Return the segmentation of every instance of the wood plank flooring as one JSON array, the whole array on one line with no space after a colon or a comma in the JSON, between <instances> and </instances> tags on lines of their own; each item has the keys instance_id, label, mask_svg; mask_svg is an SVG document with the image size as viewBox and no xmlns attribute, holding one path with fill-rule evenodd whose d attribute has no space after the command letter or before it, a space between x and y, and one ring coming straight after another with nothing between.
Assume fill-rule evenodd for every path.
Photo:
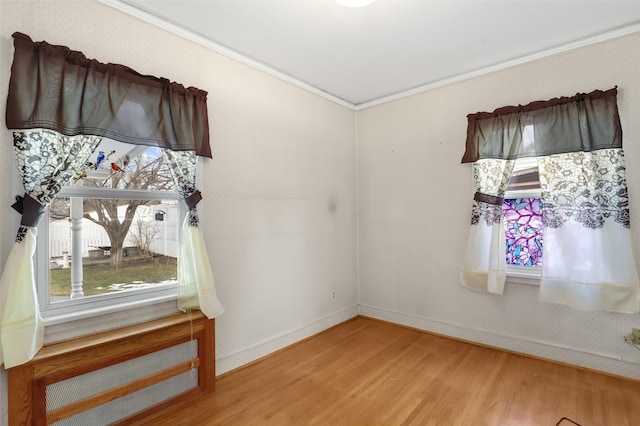
<instances>
[{"instance_id":1,"label":"wood plank flooring","mask_svg":"<svg viewBox=\"0 0 640 426\"><path fill-rule=\"evenodd\" d=\"M609 426L640 425L640 382L619 378L461 342L362 317L357 317L246 367L224 375L216 381L215 391L204 399L178 409L162 410L140 423L158 425L491 425L512 425Z\"/></svg>"}]
</instances>

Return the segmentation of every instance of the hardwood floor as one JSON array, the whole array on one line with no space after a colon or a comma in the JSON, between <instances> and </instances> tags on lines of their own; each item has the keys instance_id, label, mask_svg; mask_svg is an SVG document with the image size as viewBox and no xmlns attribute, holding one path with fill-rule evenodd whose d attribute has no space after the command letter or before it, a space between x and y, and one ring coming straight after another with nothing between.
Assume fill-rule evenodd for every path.
<instances>
[{"instance_id":1,"label":"hardwood floor","mask_svg":"<svg viewBox=\"0 0 640 426\"><path fill-rule=\"evenodd\" d=\"M640 425L640 382L618 378L457 341L362 317L357 317L242 369L223 376L216 381L215 391L204 399L177 410L159 411L141 424L194 425L389 425L555 425L564 417L559 426Z\"/></svg>"}]
</instances>

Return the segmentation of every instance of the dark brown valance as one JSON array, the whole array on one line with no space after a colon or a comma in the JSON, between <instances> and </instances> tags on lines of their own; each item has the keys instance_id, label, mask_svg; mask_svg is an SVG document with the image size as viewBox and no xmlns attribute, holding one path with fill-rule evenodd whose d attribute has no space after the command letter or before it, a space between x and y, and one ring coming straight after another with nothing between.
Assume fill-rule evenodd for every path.
<instances>
[{"instance_id":1,"label":"dark brown valance","mask_svg":"<svg viewBox=\"0 0 640 426\"><path fill-rule=\"evenodd\" d=\"M493 112L481 112L468 115L466 150L461 163L475 162L480 159L490 158L497 159L512 159L529 156L543 156L566 152L591 151L601 149L622 147L622 133L617 104L617 87L606 91L597 90L587 94L579 93L572 97L562 97L549 100L532 102L526 105L510 106L497 109ZM530 139L525 137L525 126L529 126L534 136Z\"/></svg>"},{"instance_id":2,"label":"dark brown valance","mask_svg":"<svg viewBox=\"0 0 640 426\"><path fill-rule=\"evenodd\" d=\"M193 87L186 88L182 85L165 79L141 74L123 65L101 63L67 47L51 45L46 42L33 42L29 36L16 32L13 36L15 49L10 80L6 112L6 124L8 128L17 130L45 128L70 136L82 134L100 136L131 144L154 146L179 151L195 151L197 155L211 157L207 105L207 92Z\"/></svg>"}]
</instances>

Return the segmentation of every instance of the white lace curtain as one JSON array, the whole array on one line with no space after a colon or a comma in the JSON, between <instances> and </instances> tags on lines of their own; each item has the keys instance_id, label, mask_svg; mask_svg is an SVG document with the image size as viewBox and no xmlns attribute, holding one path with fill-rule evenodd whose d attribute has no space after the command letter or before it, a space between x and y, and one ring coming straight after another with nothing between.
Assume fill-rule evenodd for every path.
<instances>
[{"instance_id":1,"label":"white lace curtain","mask_svg":"<svg viewBox=\"0 0 640 426\"><path fill-rule=\"evenodd\" d=\"M180 256L178 266L178 286L179 292L178 305L181 310L186 311L193 309L199 309L209 318L213 318L223 313L223 309L216 295L214 280L203 238L199 228L199 220L196 206L201 199L201 194L196 188L196 169L197 159L194 151L179 151L163 150L164 157L169 165L175 182L188 208L188 213L183 222L180 243Z\"/></svg>"},{"instance_id":2,"label":"white lace curtain","mask_svg":"<svg viewBox=\"0 0 640 426\"><path fill-rule=\"evenodd\" d=\"M482 159L472 163L474 193L471 227L468 239L464 266L460 278L463 285L470 288L497 294L503 294L506 275L504 218L502 206L504 193L514 166L514 160L490 159Z\"/></svg>"},{"instance_id":3,"label":"white lace curtain","mask_svg":"<svg viewBox=\"0 0 640 426\"><path fill-rule=\"evenodd\" d=\"M522 156L536 156L538 160L541 190L542 218L544 229L544 253L540 291L540 301L567 305L578 309L633 313L640 312L640 283L632 250L621 126L617 106L617 88L532 103L524 106L502 108L491 113L480 113L469 115L467 146L463 161L472 163L475 191L471 225L466 256L460 282L470 288L502 295L506 276L505 240L502 212L503 197L515 158ZM534 142L529 148L522 145L522 136L525 125L533 125Z\"/></svg>"},{"instance_id":4,"label":"white lace curtain","mask_svg":"<svg viewBox=\"0 0 640 426\"><path fill-rule=\"evenodd\" d=\"M539 157L539 163L544 234L544 253L540 294L540 301L559 303L585 310L599 310L630 313L638 313L640 305L640 290L631 241L627 188L625 176L624 154L620 147L589 152L578 152Z\"/></svg>"}]
</instances>

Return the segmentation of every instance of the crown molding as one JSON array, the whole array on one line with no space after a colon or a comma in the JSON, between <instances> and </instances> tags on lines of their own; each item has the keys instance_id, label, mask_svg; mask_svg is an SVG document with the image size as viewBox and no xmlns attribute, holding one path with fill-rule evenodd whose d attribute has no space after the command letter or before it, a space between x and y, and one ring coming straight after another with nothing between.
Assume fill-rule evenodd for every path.
<instances>
[{"instance_id":1,"label":"crown molding","mask_svg":"<svg viewBox=\"0 0 640 426\"><path fill-rule=\"evenodd\" d=\"M354 111L359 111L460 82L527 63L553 56L573 50L613 39L640 32L640 22L629 25L540 51L480 69L453 76L358 104L352 103L322 90L308 83L295 78L264 63L224 46L148 12L133 6L125 0L97 0L102 3L209 49L217 53L284 81Z\"/></svg>"},{"instance_id":2,"label":"crown molding","mask_svg":"<svg viewBox=\"0 0 640 426\"><path fill-rule=\"evenodd\" d=\"M416 87L411 89L355 105L355 110L357 111L376 106L446 86L527 63L553 56L573 50L635 33L640 31L640 23L634 24L622 27L568 43L510 60L506 61L487 67L454 76Z\"/></svg>"},{"instance_id":3,"label":"crown molding","mask_svg":"<svg viewBox=\"0 0 640 426\"><path fill-rule=\"evenodd\" d=\"M212 51L284 81L354 111L356 106L352 103L323 91L308 83L295 78L283 72L273 68L257 60L242 54L225 46L212 41L200 35L168 21L153 14L135 7L123 0L96 0L99 2L114 8L134 17L209 49Z\"/></svg>"}]
</instances>

